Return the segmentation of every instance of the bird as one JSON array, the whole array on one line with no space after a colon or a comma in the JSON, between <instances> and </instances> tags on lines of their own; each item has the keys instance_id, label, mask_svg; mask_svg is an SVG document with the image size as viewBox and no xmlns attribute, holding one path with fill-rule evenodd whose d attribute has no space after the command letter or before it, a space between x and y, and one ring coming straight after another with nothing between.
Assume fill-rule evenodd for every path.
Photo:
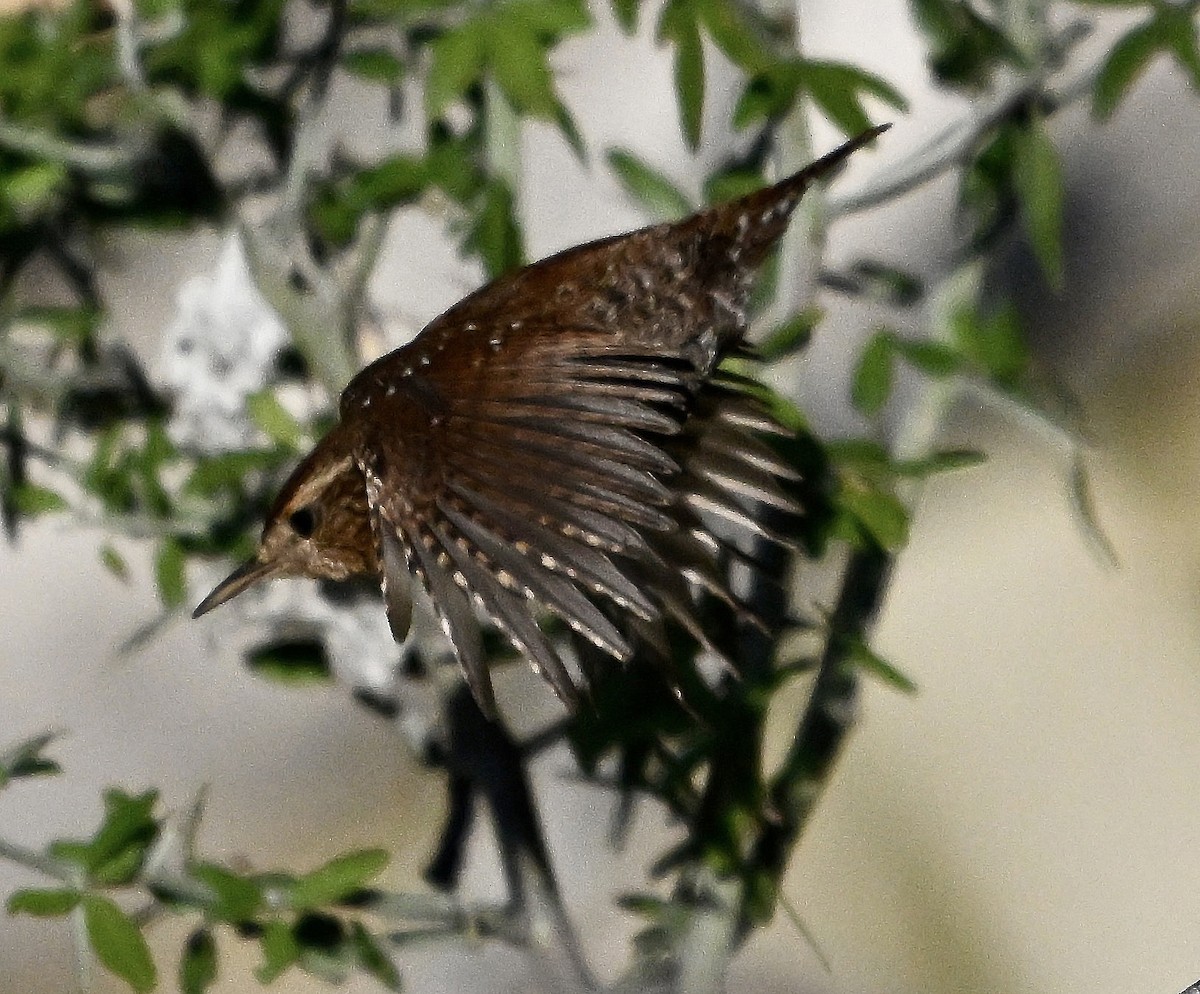
<instances>
[{"instance_id":1,"label":"bird","mask_svg":"<svg viewBox=\"0 0 1200 994\"><path fill-rule=\"evenodd\" d=\"M482 638L480 614L500 630L571 709L582 694L542 622L554 616L605 654L627 663L640 645L665 647L664 626L671 621L706 645L697 598L711 594L747 616L719 564L723 555L739 556L738 532L786 541L759 524L759 508L801 514L781 485L795 474L757 435L786 432L720 363L745 348L752 277L780 238L804 192L885 130L885 125L869 129L781 182L688 217L579 245L497 278L436 317L411 342L364 367L342 391L337 422L290 475L267 513L255 556L223 580L193 611L197 618L263 580L291 575L340 580L363 576L378 578L392 635L403 643L410 627L414 582L425 588L481 711L495 719L497 707Z\"/></svg>"}]
</instances>

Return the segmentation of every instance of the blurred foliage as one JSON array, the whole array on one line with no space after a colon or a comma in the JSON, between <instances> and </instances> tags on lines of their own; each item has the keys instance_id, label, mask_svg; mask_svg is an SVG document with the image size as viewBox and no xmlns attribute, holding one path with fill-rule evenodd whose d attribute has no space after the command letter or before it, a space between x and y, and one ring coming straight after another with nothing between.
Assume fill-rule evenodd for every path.
<instances>
[{"instance_id":1,"label":"blurred foliage","mask_svg":"<svg viewBox=\"0 0 1200 994\"><path fill-rule=\"evenodd\" d=\"M338 383L338 350L353 354L373 233L400 208L419 204L441 217L463 251L493 276L524 262L516 128L535 120L583 158L589 145L557 86L560 43L592 28L595 11L579 0L336 0L320 7L287 0L140 0L134 6L78 2L29 6L0 17L0 512L10 538L33 517L69 513L156 545L154 574L166 613L189 603L188 564L197 557L243 558L282 475L328 422L332 397L305 411L286 401L286 386ZM616 667L576 647L591 678L592 704L562 726L583 774L616 790L618 835L643 795L665 806L680 826L679 842L654 867L666 883L629 897L623 907L645 920L623 983L672 990L698 921L715 912L734 916L729 954L777 909L781 876L840 742L861 671L908 692L913 683L868 646L867 631L909 527L909 481L979 461L972 451L897 455L873 435L833 444L816 436L792 400L760 379L804 349L823 312L813 304L759 334L756 352L727 362L723 383L756 396L789 431L762 438L796 473L790 487L806 514L790 538L810 558L849 549L843 586L827 617L792 617L786 595L790 560L761 554L755 605L774 632L771 638L712 603L706 619L742 672L706 679L699 645L678 631L664 647L679 694L651 666ZM977 101L1007 93L986 115L967 110L962 147L930 146L909 166L916 176L960 169L961 246L938 287L871 257L819 276L829 291L923 314L928 337L906 338L888 322L869 339L853 378L853 401L874 429L905 369L939 383L972 382L1038 415L1046 394L1013 305L983 293L978 271L1019 230L1054 289L1069 279L1062 251L1063 181L1053 119L1063 105L1052 85L1082 31L1055 31L1049 10L1085 25L1108 8L1136 11L1139 18L1089 70L1091 108L1098 121L1113 115L1153 59L1170 58L1200 88L1196 1L1081 0L1068 4L911 0L934 81ZM98 962L140 992L159 983L142 930L161 914L187 915L195 923L177 970L187 994L208 990L219 975L219 937L259 944L263 984L297 968L335 982L360 971L397 990L390 950L414 938L522 937L513 907L471 909L435 895L389 895L371 885L387 858L377 851L346 854L308 873L246 872L203 860L193 851L198 804L181 826L160 817L154 792L135 795L108 792L103 823L89 839L53 841L36 853L2 842L2 854L49 876L54 885L12 894L9 913L74 918ZM218 453L172 442L173 399L154 384L133 352L110 337L97 236L128 227L231 227L264 201L286 236L263 252L246 232L251 267L295 338L266 384L244 398L256 442ZM671 52L681 132L692 151L701 146L713 49L731 65L738 89L731 123L746 141L705 179L703 200L721 201L759 186L781 123L815 111L849 135L906 104L892 84L854 65L810 58L795 49L792 18L742 0L612 1L623 30L649 32ZM415 145L354 154L339 146L315 155L312 132L334 78L387 95L390 116L414 124ZM662 171L625 149L608 151L607 165L650 221L681 216L698 205ZM247 660L258 674L301 684L329 677L328 646L308 635L258 643ZM495 790L464 773L455 744L427 756L450 769L451 816L430 879L453 884L473 796ZM761 747L772 700L799 673L815 674L814 696L782 765L764 769ZM529 810L517 842L546 862L522 765L532 752L499 729L478 730L498 762L517 766L507 786ZM0 754L0 783L57 772L43 735ZM403 669L416 680L439 665L434 646L407 646ZM1077 460L1070 481L1082 515L1090 521L1086 478ZM105 541L98 554L114 576L129 575L122 553ZM760 298L790 277L768 266ZM1012 31L1018 7L1040 46ZM875 195L881 204L905 191L901 181ZM497 663L512 653L490 640ZM454 697L442 716L454 727Z\"/></svg>"}]
</instances>

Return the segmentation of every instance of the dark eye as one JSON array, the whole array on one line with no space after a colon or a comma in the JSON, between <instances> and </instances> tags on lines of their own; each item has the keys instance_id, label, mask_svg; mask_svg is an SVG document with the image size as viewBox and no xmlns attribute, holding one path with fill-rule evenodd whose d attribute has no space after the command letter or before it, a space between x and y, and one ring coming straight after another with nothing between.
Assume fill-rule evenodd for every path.
<instances>
[{"instance_id":1,"label":"dark eye","mask_svg":"<svg viewBox=\"0 0 1200 994\"><path fill-rule=\"evenodd\" d=\"M302 507L291 514L288 520L290 526L299 537L306 539L312 536L316 527L316 515L311 507Z\"/></svg>"}]
</instances>

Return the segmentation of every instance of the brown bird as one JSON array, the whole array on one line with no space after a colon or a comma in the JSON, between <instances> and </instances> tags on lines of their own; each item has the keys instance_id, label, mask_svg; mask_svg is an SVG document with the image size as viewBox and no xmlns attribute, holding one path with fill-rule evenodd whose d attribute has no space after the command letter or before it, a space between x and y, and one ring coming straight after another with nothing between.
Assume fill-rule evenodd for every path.
<instances>
[{"instance_id":1,"label":"brown bird","mask_svg":"<svg viewBox=\"0 0 1200 994\"><path fill-rule=\"evenodd\" d=\"M405 639L411 616L410 578L417 576L435 606L476 699L489 716L496 710L474 602L570 705L578 699L575 683L537 619L549 611L609 655L627 661L638 641L661 646L663 622L672 620L706 643L695 609L700 590L741 608L717 565L720 555L738 555L732 533L762 533L756 514L765 505L797 512L777 483L791 473L751 432L780 429L716 368L744 340L749 279L782 234L803 191L887 127L868 130L785 181L678 222L658 225L573 248L495 280L446 311L407 345L362 369L340 396L340 420L291 475L268 513L256 555L215 588L193 612L200 616L265 578L299 575L339 580L363 574L379 577L393 635Z\"/></svg>"}]
</instances>

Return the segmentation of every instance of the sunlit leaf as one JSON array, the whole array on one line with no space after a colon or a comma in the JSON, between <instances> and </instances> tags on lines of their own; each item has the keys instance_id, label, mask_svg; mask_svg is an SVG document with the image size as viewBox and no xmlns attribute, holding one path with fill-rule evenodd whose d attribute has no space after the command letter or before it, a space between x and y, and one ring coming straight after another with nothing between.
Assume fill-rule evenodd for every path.
<instances>
[{"instance_id":1,"label":"sunlit leaf","mask_svg":"<svg viewBox=\"0 0 1200 994\"><path fill-rule=\"evenodd\" d=\"M6 906L9 914L26 914L37 917L56 917L64 915L73 910L80 902L82 895L75 889L25 889L14 892L9 898Z\"/></svg>"},{"instance_id":2,"label":"sunlit leaf","mask_svg":"<svg viewBox=\"0 0 1200 994\"><path fill-rule=\"evenodd\" d=\"M360 890L386 866L389 858L388 853L381 849L368 849L345 854L330 861L319 868L300 877L290 889L289 900L296 909L314 908L335 903Z\"/></svg>"},{"instance_id":3,"label":"sunlit leaf","mask_svg":"<svg viewBox=\"0 0 1200 994\"><path fill-rule=\"evenodd\" d=\"M138 926L113 901L90 893L82 898L85 925L90 946L101 964L111 972L125 980L134 991L143 994L153 990L157 982L157 972L147 944Z\"/></svg>"},{"instance_id":4,"label":"sunlit leaf","mask_svg":"<svg viewBox=\"0 0 1200 994\"><path fill-rule=\"evenodd\" d=\"M20 515L32 518L45 514L58 512L66 509L70 506L65 499L49 488L28 482L16 487L13 494L14 506Z\"/></svg>"},{"instance_id":5,"label":"sunlit leaf","mask_svg":"<svg viewBox=\"0 0 1200 994\"><path fill-rule=\"evenodd\" d=\"M1129 31L1112 47L1095 81L1093 92L1092 113L1098 120L1104 120L1111 116L1137 79L1148 66L1153 57L1161 51L1164 40L1157 23L1152 20Z\"/></svg>"}]
</instances>

